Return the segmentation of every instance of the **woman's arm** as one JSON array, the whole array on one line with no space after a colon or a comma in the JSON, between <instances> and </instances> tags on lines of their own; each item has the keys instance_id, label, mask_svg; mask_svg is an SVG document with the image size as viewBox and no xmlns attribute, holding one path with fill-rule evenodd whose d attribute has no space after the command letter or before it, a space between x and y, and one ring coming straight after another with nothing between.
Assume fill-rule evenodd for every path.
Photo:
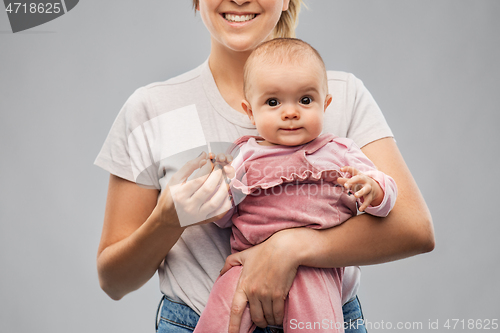
<instances>
[{"instance_id":1,"label":"woman's arm","mask_svg":"<svg viewBox=\"0 0 500 333\"><path fill-rule=\"evenodd\" d=\"M118 300L128 293L139 288L153 276L162 261L177 241L185 228L180 226L178 214L190 221L204 223L208 223L221 217L231 207L226 187L222 186L213 194L219 183L223 182L223 175L219 168L212 172L214 166L206 161L206 154L189 162L176 173L158 199L158 190L145 189L132 182L113 175L110 176L103 229L97 257L97 265L101 288L113 299ZM173 184L177 189L173 199L169 189ZM185 181L197 168L198 170L193 180ZM224 166L225 171L231 175L232 169Z\"/></svg>"},{"instance_id":2,"label":"woman's arm","mask_svg":"<svg viewBox=\"0 0 500 333\"><path fill-rule=\"evenodd\" d=\"M175 220L175 216L165 216L166 221L162 223L158 209L155 210L158 196L158 190L145 189L130 181L111 175L109 182L108 193L101 241L98 249L97 266L101 288L114 300L119 300L128 293L139 288L152 277L163 259L181 235L183 230Z\"/></svg>"},{"instance_id":3,"label":"woman's arm","mask_svg":"<svg viewBox=\"0 0 500 333\"><path fill-rule=\"evenodd\" d=\"M295 230L301 233L300 237L305 237L310 240L314 239L314 243L302 242L299 261L301 265L317 267L337 267L376 264L400 259L427 252L432 251L435 245L434 234L431 215L421 194L393 139L388 137L371 143L362 148L363 153L374 162L378 169L392 177L396 181L398 188L398 196L395 206L389 215L383 219L364 214L351 218L348 222L331 229L322 230L317 233L307 233L308 230Z\"/></svg>"},{"instance_id":4,"label":"woman's arm","mask_svg":"<svg viewBox=\"0 0 500 333\"><path fill-rule=\"evenodd\" d=\"M229 332L238 332L241 315L248 301L250 305L252 318L257 325L262 327L271 324L282 324L284 302L299 265L326 268L373 264L391 261L430 251L434 248L434 236L431 215L419 190L396 145L392 138L384 138L364 146L362 150L373 162L379 170L394 178L398 187L398 197L392 212L385 219L364 214L353 217L346 222L334 228L318 230L307 228L286 229L275 234L263 243L242 252L231 255L227 260L222 273L232 266L243 264L243 269L233 303Z\"/></svg>"}]
</instances>

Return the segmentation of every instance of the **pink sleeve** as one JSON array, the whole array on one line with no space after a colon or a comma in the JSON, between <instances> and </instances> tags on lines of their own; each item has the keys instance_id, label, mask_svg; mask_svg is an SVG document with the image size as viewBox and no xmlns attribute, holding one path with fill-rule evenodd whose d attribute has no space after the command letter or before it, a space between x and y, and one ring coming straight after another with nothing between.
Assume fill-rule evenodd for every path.
<instances>
[{"instance_id":1,"label":"pink sleeve","mask_svg":"<svg viewBox=\"0 0 500 333\"><path fill-rule=\"evenodd\" d=\"M380 171L378 171L372 161L367 158L356 144L353 141L345 153L344 158L347 166L352 166L373 179L378 182L384 192L384 198L380 205L374 207L372 206L368 206L365 211L370 214L375 216L384 217L388 215L395 203L397 195L397 187L395 182L391 177ZM360 204L360 199L358 199L358 204Z\"/></svg>"}]
</instances>

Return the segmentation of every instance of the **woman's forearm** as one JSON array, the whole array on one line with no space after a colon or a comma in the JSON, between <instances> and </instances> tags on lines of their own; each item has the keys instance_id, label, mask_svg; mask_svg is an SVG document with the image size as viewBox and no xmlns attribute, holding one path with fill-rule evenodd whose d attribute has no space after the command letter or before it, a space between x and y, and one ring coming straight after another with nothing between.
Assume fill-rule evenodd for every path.
<instances>
[{"instance_id":1,"label":"woman's forearm","mask_svg":"<svg viewBox=\"0 0 500 333\"><path fill-rule=\"evenodd\" d=\"M306 228L292 230L297 234L288 236L293 239L290 243L295 243L294 248L300 247L298 262L302 265L316 267L338 267L375 264L392 261L431 251L434 247L434 240L432 229L428 227L429 221L423 220L419 221L399 215L396 210L384 218L378 218L365 214L354 217L343 224L333 228L321 230Z\"/></svg>"},{"instance_id":2,"label":"woman's forearm","mask_svg":"<svg viewBox=\"0 0 500 333\"><path fill-rule=\"evenodd\" d=\"M389 215L383 219L365 214L353 217L341 225L334 228L322 230L296 230L296 235L291 234L286 236L293 238L289 241L301 247L299 263L303 265L318 267L338 267L374 264L396 260L431 251L434 247L434 235L431 215L423 198L393 139L385 138L369 144L361 149L373 161L379 170L391 176L396 181L398 188L398 195L395 206Z\"/></svg>"},{"instance_id":3,"label":"woman's forearm","mask_svg":"<svg viewBox=\"0 0 500 333\"><path fill-rule=\"evenodd\" d=\"M118 300L128 293L137 289L148 281L154 274L160 264L182 233L183 228L179 227L175 213L168 214L168 210L162 210L161 207L168 206L169 193L165 193L158 201L158 191L139 187L134 183L111 174L109 183L103 229L98 251L97 264L99 279L102 289L113 299Z\"/></svg>"},{"instance_id":4,"label":"woman's forearm","mask_svg":"<svg viewBox=\"0 0 500 333\"><path fill-rule=\"evenodd\" d=\"M159 222L154 213L138 229L129 236L116 243L109 246L99 253L97 263L101 287L113 300L118 300L127 294L139 288L147 282L155 273L162 261L177 241L182 233L183 228L170 228Z\"/></svg>"}]
</instances>

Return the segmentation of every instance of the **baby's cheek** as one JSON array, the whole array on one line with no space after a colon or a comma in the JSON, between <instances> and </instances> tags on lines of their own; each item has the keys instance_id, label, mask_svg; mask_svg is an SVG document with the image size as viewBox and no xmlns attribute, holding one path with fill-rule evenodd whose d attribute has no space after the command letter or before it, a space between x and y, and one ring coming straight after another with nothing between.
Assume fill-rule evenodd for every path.
<instances>
[{"instance_id":1,"label":"baby's cheek","mask_svg":"<svg viewBox=\"0 0 500 333\"><path fill-rule=\"evenodd\" d=\"M273 135L272 126L269 126L269 123L262 122L258 127L258 131L260 135L261 136L265 139L266 139L270 140Z\"/></svg>"},{"instance_id":2,"label":"baby's cheek","mask_svg":"<svg viewBox=\"0 0 500 333\"><path fill-rule=\"evenodd\" d=\"M323 119L322 117L318 117L313 123L312 126L312 130L318 135L322 132L323 126Z\"/></svg>"}]
</instances>

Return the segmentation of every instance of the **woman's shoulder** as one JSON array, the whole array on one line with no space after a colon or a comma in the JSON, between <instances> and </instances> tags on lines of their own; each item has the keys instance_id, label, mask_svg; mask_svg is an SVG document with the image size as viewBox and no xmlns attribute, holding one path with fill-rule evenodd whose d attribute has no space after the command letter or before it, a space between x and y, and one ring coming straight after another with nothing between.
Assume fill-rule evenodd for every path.
<instances>
[{"instance_id":1,"label":"woman's shoulder","mask_svg":"<svg viewBox=\"0 0 500 333\"><path fill-rule=\"evenodd\" d=\"M201 65L196 68L184 73L168 79L164 81L160 81L154 82L138 87L131 95L129 99L130 100L140 101L141 100L148 97L148 94L162 93L162 91L167 90L186 89L186 85L192 84L196 84L197 79L201 78L201 70L203 65Z\"/></svg>"},{"instance_id":2,"label":"woman's shoulder","mask_svg":"<svg viewBox=\"0 0 500 333\"><path fill-rule=\"evenodd\" d=\"M327 70L327 78L329 82L330 83L341 82L351 86L356 86L363 83L362 82L362 81L352 73L348 72L340 71Z\"/></svg>"},{"instance_id":3,"label":"woman's shoulder","mask_svg":"<svg viewBox=\"0 0 500 333\"><path fill-rule=\"evenodd\" d=\"M328 86L329 92L338 99L337 104L333 103L332 104L341 106L346 108L343 110L349 110L354 111L355 103L359 103L361 101L371 104L372 103L370 94L362 81L352 73L340 71L327 71Z\"/></svg>"},{"instance_id":4,"label":"woman's shoulder","mask_svg":"<svg viewBox=\"0 0 500 333\"><path fill-rule=\"evenodd\" d=\"M174 89L177 87L181 87L185 88L187 84L188 85L196 84L201 78L202 68L205 65L203 64L193 69L181 74L163 81L155 82L148 84L138 89L143 89L149 91L153 91L159 89Z\"/></svg>"},{"instance_id":5,"label":"woman's shoulder","mask_svg":"<svg viewBox=\"0 0 500 333\"><path fill-rule=\"evenodd\" d=\"M327 76L328 80L332 80L347 81L350 77L351 76L355 76L351 73L350 73L342 71L327 70Z\"/></svg>"},{"instance_id":6,"label":"woman's shoulder","mask_svg":"<svg viewBox=\"0 0 500 333\"><path fill-rule=\"evenodd\" d=\"M184 73L164 81L154 82L137 88L129 97L125 103L123 110L126 118L134 118L133 123L137 123L141 124L155 117L170 111L183 108L193 104L203 90L203 86L201 76L203 64L196 68Z\"/></svg>"}]
</instances>

